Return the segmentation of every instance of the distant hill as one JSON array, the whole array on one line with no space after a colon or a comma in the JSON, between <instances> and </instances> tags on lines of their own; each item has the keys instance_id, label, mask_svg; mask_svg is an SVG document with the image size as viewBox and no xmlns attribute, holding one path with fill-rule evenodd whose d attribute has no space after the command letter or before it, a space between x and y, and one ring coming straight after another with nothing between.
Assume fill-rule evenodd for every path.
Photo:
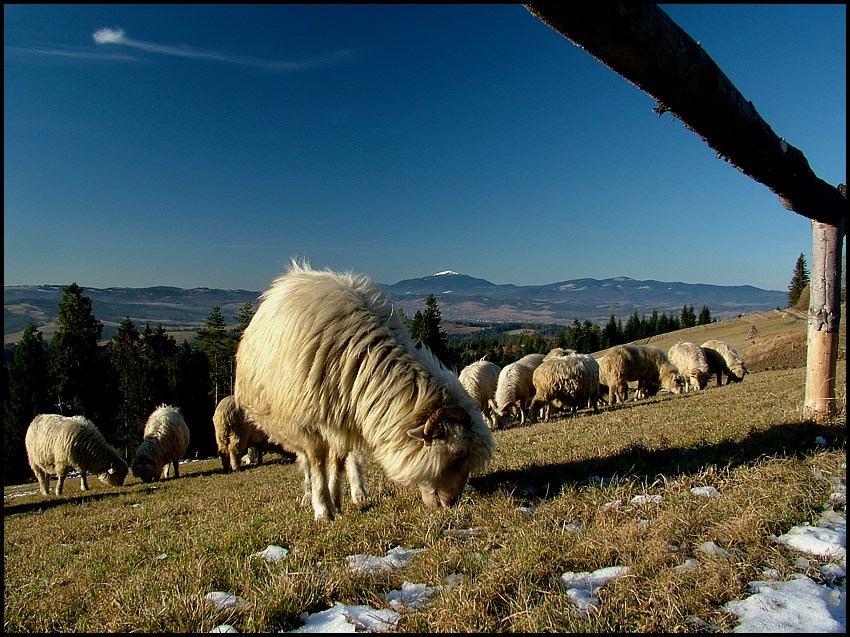
<instances>
[{"instance_id":1,"label":"distant hill","mask_svg":"<svg viewBox=\"0 0 850 637\"><path fill-rule=\"evenodd\" d=\"M713 318L722 319L749 313L787 307L787 293L762 289L751 286L724 286L643 280L620 277L600 280L588 278L577 279L536 286L497 285L488 281L452 272L437 274L381 286L408 314L424 307L429 294L435 294L443 318L451 321L514 322L568 324L575 320L605 323L612 314L625 320L636 311L640 316L652 314L653 310L678 317L684 305L692 306L697 314L705 304L710 310Z\"/></svg>"},{"instance_id":2,"label":"distant hill","mask_svg":"<svg viewBox=\"0 0 850 637\"><path fill-rule=\"evenodd\" d=\"M443 273L381 285L390 298L410 317L425 308L427 296L435 294L443 320L447 322L569 324L576 319L603 324L612 314L624 321L633 313L649 316L655 310L678 318L684 305L692 306L697 315L705 304L715 319L786 307L788 293L747 286L722 286L648 280L644 281L623 277L600 280L583 278L536 286L497 285L486 280L452 272ZM232 322L247 301L258 307L260 291L196 288L187 289L163 286L143 288L90 288L82 286L84 295L92 299L94 316L104 324L104 337L109 338L117 325L128 316L140 329L149 322L153 328L160 323L171 333L189 336L204 323L215 305L219 307L226 321ZM4 343L15 342L28 324L33 320L48 339L55 330L62 285L4 286Z\"/></svg>"}]
</instances>

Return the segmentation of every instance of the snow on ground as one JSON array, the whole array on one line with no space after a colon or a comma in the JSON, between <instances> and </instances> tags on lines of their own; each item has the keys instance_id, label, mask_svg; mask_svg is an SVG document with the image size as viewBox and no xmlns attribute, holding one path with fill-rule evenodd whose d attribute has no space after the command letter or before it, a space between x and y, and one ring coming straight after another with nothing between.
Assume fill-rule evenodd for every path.
<instances>
[{"instance_id":1,"label":"snow on ground","mask_svg":"<svg viewBox=\"0 0 850 637\"><path fill-rule=\"evenodd\" d=\"M834 479L834 490L817 526L806 525L794 527L781 536L770 538L801 552L797 565L802 572L810 566L808 555L825 562L819 569L825 583L821 585L800 572L788 581L779 581L777 573L765 569L764 580L749 582L750 597L726 603L721 610L737 615L741 621L732 632L811 632L846 633L846 512L835 511L834 507L844 511L846 504L846 489L843 481ZM392 632L398 624L400 609L422 610L428 606L430 597L444 587L404 582L401 590L395 590L385 595L390 608L377 609L369 606L344 604L338 601L328 610L302 616L303 626L287 632L299 633L358 632ZM606 583L629 572L628 567L614 565L591 572L563 572L561 579L565 593L581 613L598 604L597 593ZM404 548L398 545L382 556L360 554L347 556L347 565L355 573L390 570L406 565L425 548ZM287 549L269 546L266 550L253 555L271 562L286 558ZM224 600L236 606L246 601L217 591L206 596L218 604ZM734 552L706 541L697 552L715 555ZM695 487L690 491L697 497L722 497L714 487ZM662 499L658 494L634 497L629 503L637 506L658 502ZM708 629L718 629L699 618L691 617L687 622ZM677 569L691 569L699 563L697 558L687 558ZM470 536L482 531L478 527L454 530L457 534ZM239 632L229 624L215 627L212 632ZM534 515L537 507L517 507L518 511ZM586 532L581 523L572 525L574 532ZM444 583L446 588L453 586L454 578L449 575ZM603 483L617 481L613 478L608 480L596 479ZM618 501L605 506L620 506Z\"/></svg>"}]
</instances>

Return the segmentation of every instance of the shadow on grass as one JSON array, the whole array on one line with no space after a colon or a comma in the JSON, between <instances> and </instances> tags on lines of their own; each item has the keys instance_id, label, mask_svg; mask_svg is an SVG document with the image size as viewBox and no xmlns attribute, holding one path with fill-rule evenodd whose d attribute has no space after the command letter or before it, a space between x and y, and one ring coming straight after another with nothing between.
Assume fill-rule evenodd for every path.
<instances>
[{"instance_id":1,"label":"shadow on grass","mask_svg":"<svg viewBox=\"0 0 850 637\"><path fill-rule=\"evenodd\" d=\"M116 487L108 491L80 491L78 477L69 477L64 486L63 495L58 497L54 495L45 496L40 494L38 482L31 483L35 494L20 497L36 498L38 500L12 504L4 499L3 517L50 509L58 506L87 504L133 493L142 493L153 489L161 485L166 485L176 480L189 480L216 475L225 475L220 465L208 469L192 471L189 465L181 463L181 475L177 478L169 478L149 483L142 483L129 474L127 479L133 481L121 487ZM264 458L263 465L291 465L295 462L287 456ZM89 473L88 478L90 484L99 478ZM257 466L248 466L243 471L252 471ZM56 479L54 475L51 484L55 488Z\"/></svg>"},{"instance_id":2,"label":"shadow on grass","mask_svg":"<svg viewBox=\"0 0 850 637\"><path fill-rule=\"evenodd\" d=\"M470 485L483 494L491 494L499 491L531 493L535 496L554 497L560 493L563 486L583 484L592 476L609 477L614 475L652 482L660 475L673 476L699 474L710 466L737 467L764 458L776 457L789 458L803 458L817 451L844 449L846 442L846 430L843 424L820 424L809 422L776 424L768 430L753 431L742 440L729 440L685 448L647 449L640 445L633 445L614 455L573 462L556 462L534 465L518 469L499 470L470 479ZM821 438L826 444L818 444L816 438Z\"/></svg>"}]
</instances>

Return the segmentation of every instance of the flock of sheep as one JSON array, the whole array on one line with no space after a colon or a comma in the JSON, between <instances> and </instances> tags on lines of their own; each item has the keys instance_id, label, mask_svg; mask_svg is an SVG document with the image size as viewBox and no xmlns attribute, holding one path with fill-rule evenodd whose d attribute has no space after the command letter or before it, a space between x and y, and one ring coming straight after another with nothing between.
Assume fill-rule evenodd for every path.
<instances>
[{"instance_id":1,"label":"flock of sheep","mask_svg":"<svg viewBox=\"0 0 850 637\"><path fill-rule=\"evenodd\" d=\"M130 470L145 483L167 476L171 468L175 478L179 476L179 461L189 446L189 430L179 410L163 404L150 415L144 429L144 439L137 451L131 467L106 440L94 424L83 416L66 416L55 414L38 414L29 425L25 438L25 443L30 466L38 481L42 495L50 495L50 479L54 474L58 479L55 490L57 497L62 494L64 482L71 470L76 470L81 475L81 490L88 490L86 476L88 472L98 475L99 479L110 486L122 486Z\"/></svg>"},{"instance_id":2,"label":"flock of sheep","mask_svg":"<svg viewBox=\"0 0 850 637\"><path fill-rule=\"evenodd\" d=\"M354 506L365 501L364 464L367 451L395 483L418 486L424 504L430 508L456 505L470 476L484 469L494 450L493 430L504 428L510 419L548 419L552 407L574 414L581 408L599 409L599 402L624 402L631 386L636 400L663 390L676 393L705 387L713 375L719 384L742 381L748 370L734 349L726 342L678 343L667 352L650 345L617 345L600 358L559 348L544 354L530 354L502 368L482 359L457 374L445 367L422 342L414 341L382 290L365 275L319 270L294 262L266 291L237 348L235 391L218 403L213 418L218 453L225 473L262 462L262 453L271 449L293 454L303 475L303 504L311 504L316 521L332 520L342 509L344 473ZM163 404L150 415L132 465L128 466L90 421L81 416L37 415L30 425L25 439L29 462L44 495L50 495L50 476L57 475L56 495L60 495L70 469L80 472L82 491L87 490L86 473L90 471L110 486L122 486L129 471L145 483L179 473L179 461L189 445L189 430L178 409Z\"/></svg>"},{"instance_id":3,"label":"flock of sheep","mask_svg":"<svg viewBox=\"0 0 850 637\"><path fill-rule=\"evenodd\" d=\"M634 389L633 399L637 400L654 395L663 390L676 394L704 389L712 377L716 377L718 387L722 385L724 375L727 383L741 381L748 372L742 358L728 342L710 339L701 345L689 342L677 342L666 352L658 347L646 344L625 344L612 347L600 358L557 347L546 354L530 354L502 368L491 362L483 360L468 365L458 374L462 385L478 402L483 416L491 429L501 429L512 419L518 419L520 424L548 418L552 406L575 415L578 409L589 408L598 413L600 401L612 404L626 402L630 388Z\"/></svg>"}]
</instances>

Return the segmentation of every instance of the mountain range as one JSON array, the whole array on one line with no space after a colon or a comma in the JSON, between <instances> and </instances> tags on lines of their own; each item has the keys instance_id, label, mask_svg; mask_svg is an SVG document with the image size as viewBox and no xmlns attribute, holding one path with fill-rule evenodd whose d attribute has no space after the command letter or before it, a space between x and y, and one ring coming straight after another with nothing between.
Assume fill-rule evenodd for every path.
<instances>
[{"instance_id":1,"label":"mountain range","mask_svg":"<svg viewBox=\"0 0 850 637\"><path fill-rule=\"evenodd\" d=\"M599 280L590 278L574 279L543 285L523 286L500 284L450 271L380 286L390 299L410 317L425 309L428 296L434 294L443 320L450 322L497 323L571 324L575 320L604 324L612 314L624 322L635 312L641 317L651 315L653 311L679 317L684 306L689 305L698 315L704 305L709 308L712 318L720 319L787 306L787 293L748 286L725 286L644 280L620 277ZM104 338L128 316L140 330L148 322L153 327L160 323L171 332L192 332L203 324L215 306L219 307L226 321L232 321L247 301L257 309L260 291L165 287L129 288L87 288L82 286L84 295L91 299L94 316L104 324ZM4 286L4 342L13 342L30 322L34 322L47 337L55 328L62 285Z\"/></svg>"}]
</instances>

